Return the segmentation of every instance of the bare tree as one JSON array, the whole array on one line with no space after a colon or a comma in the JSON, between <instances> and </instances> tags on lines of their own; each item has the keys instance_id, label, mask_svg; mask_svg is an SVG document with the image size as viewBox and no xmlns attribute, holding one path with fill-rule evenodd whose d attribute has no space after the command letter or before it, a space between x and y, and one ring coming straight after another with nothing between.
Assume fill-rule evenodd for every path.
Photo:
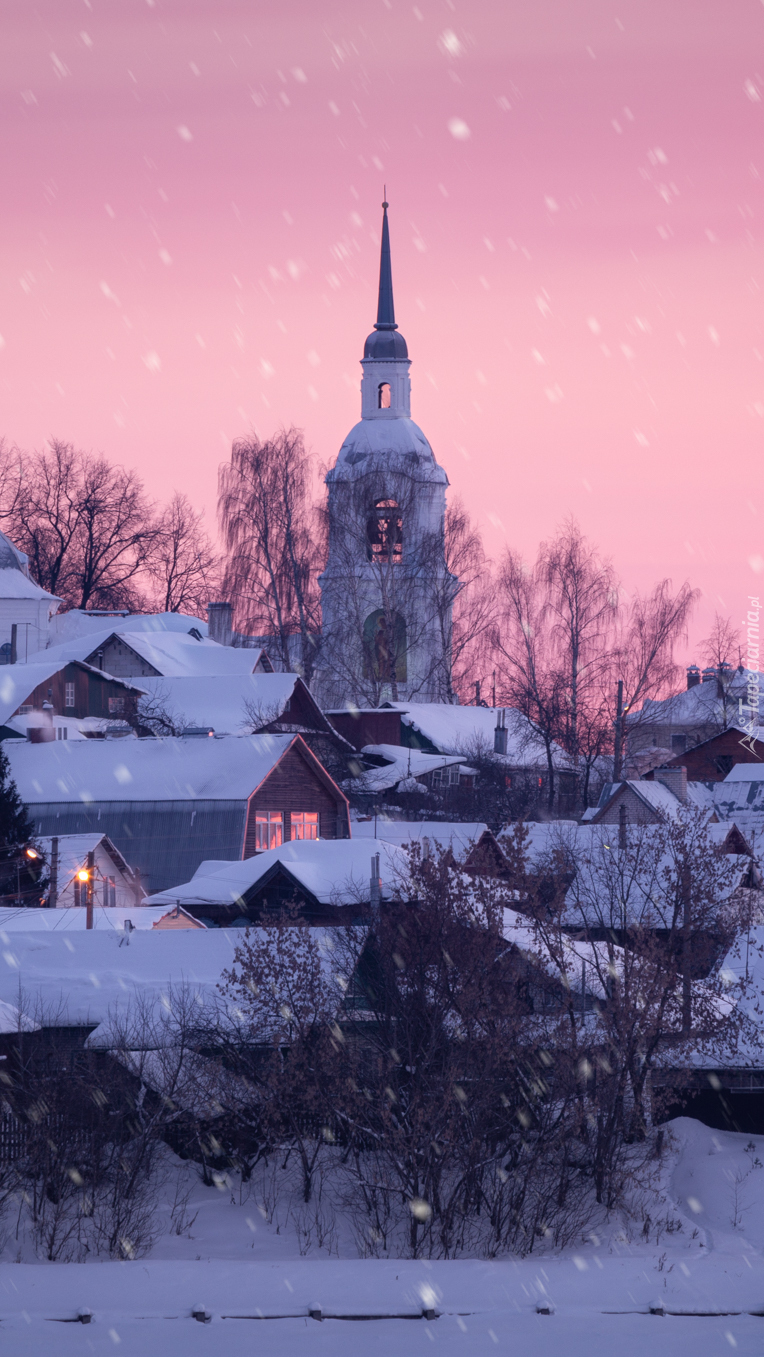
<instances>
[{"instance_id":1,"label":"bare tree","mask_svg":"<svg viewBox=\"0 0 764 1357\"><path fill-rule=\"evenodd\" d=\"M749 930L757 893L740 886L742 875L739 859L724 854L712 840L702 815L688 807L674 820L648 826L631 826L619 837L607 827L595 827L585 843L561 827L548 864L536 864L535 943L568 977L566 1002L574 1054L580 1073L586 1114L581 1125L589 1145L598 1199L612 1206L626 1143L643 1140L673 1094L669 1083L664 1099L650 1081L666 1067L690 1066L702 1047L731 1056L753 1027L740 1002L746 992L746 981L723 960L734 953ZM564 885L556 900L541 897L540 887L554 876Z\"/></svg>"},{"instance_id":2,"label":"bare tree","mask_svg":"<svg viewBox=\"0 0 764 1357\"><path fill-rule=\"evenodd\" d=\"M612 566L590 546L574 522L569 520L549 543L542 544L535 565L527 568L516 552L507 551L498 579L499 620L493 634L504 699L525 714L545 741L549 771L548 806L554 806L554 742L566 750L580 778L582 800L586 806L592 769L602 755L613 753L616 770L621 769L625 714L646 699L666 692L677 679L674 646L686 632L687 620L698 595L685 583L675 594L669 581L661 581L651 593L623 601Z\"/></svg>"},{"instance_id":3,"label":"bare tree","mask_svg":"<svg viewBox=\"0 0 764 1357\"><path fill-rule=\"evenodd\" d=\"M603 560L582 534L574 520L569 519L551 542L541 545L539 561L540 574L547 591L547 620L565 682L567 701L563 714L563 743L576 761L590 742L592 717L599 709L597 697L602 681L603 662L612 640L618 605L618 590L612 564Z\"/></svg>"},{"instance_id":4,"label":"bare tree","mask_svg":"<svg viewBox=\"0 0 764 1357\"><path fill-rule=\"evenodd\" d=\"M206 616L206 606L217 590L218 558L203 525L203 513L195 511L184 493L177 492L159 516L155 542L147 566L147 572L152 588L152 606L159 612L187 612Z\"/></svg>"},{"instance_id":5,"label":"bare tree","mask_svg":"<svg viewBox=\"0 0 764 1357\"><path fill-rule=\"evenodd\" d=\"M438 571L436 558L430 573L433 582L433 609L440 631L440 649L438 675L439 700L448 702L465 701L474 682L473 675L486 672L490 631L495 615L495 592L493 586L491 563L486 557L481 538L461 501L457 498L446 507L444 541L432 544L445 560L446 572Z\"/></svg>"},{"instance_id":6,"label":"bare tree","mask_svg":"<svg viewBox=\"0 0 764 1357\"><path fill-rule=\"evenodd\" d=\"M311 470L301 431L292 427L262 441L255 433L234 443L230 462L220 468L218 510L224 544L227 552L223 591L234 603L240 631L273 637L277 656L285 671L293 669L293 655L289 642L296 633L300 639L300 665L304 679L309 683L315 662L319 624L319 602L317 584L319 534L309 496Z\"/></svg>"},{"instance_id":7,"label":"bare tree","mask_svg":"<svg viewBox=\"0 0 764 1357\"><path fill-rule=\"evenodd\" d=\"M635 594L626 606L622 606L619 619L619 636L612 654L608 699L614 728L614 760L616 777L621 773L626 713L632 713L631 722L639 720L635 709L648 699L666 696L677 683L679 668L674 658L674 647L686 634L689 617L701 593L685 582L674 594L671 581L663 579L647 594ZM618 705L619 682L623 684L620 711Z\"/></svg>"},{"instance_id":8,"label":"bare tree","mask_svg":"<svg viewBox=\"0 0 764 1357\"><path fill-rule=\"evenodd\" d=\"M501 565L498 578L499 615L493 638L499 666L503 696L502 701L520 711L543 741L547 764L547 803L550 813L554 807L556 762L554 745L564 726L567 674L562 671L548 622L547 598L541 569L528 570L518 553L508 550Z\"/></svg>"},{"instance_id":9,"label":"bare tree","mask_svg":"<svg viewBox=\"0 0 764 1357\"><path fill-rule=\"evenodd\" d=\"M105 458L75 449L72 445L54 439L48 450L27 455L16 451L4 467L1 483L0 521L11 526L14 543L28 554L31 576L69 607L93 608L130 607L136 609L141 604L140 579L156 542L157 532L153 507L136 472L109 465Z\"/></svg>"}]
</instances>

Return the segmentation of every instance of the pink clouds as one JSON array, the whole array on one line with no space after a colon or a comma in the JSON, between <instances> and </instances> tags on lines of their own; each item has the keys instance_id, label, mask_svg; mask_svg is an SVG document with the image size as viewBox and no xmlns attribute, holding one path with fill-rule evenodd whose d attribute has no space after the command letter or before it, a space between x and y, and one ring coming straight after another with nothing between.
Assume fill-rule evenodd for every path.
<instances>
[{"instance_id":1,"label":"pink clouds","mask_svg":"<svg viewBox=\"0 0 764 1357\"><path fill-rule=\"evenodd\" d=\"M351 0L330 6L221 0L49 0L34 7L5 0L0 55L0 124L4 193L0 262L0 433L28 446L56 433L138 467L157 494L179 484L212 513L217 465L236 433L295 421L323 462L331 460L358 413L358 359L373 318L381 187L388 182L397 313L413 359L413 411L497 551L506 537L529 553L572 511L634 586L664 573L702 585L705 617L718 606L734 616L757 581L747 558L761 555L759 476L764 425L764 356L760 286L764 92L755 57L764 36L764 6L696 0L464 0L460 3Z\"/></svg>"}]
</instances>

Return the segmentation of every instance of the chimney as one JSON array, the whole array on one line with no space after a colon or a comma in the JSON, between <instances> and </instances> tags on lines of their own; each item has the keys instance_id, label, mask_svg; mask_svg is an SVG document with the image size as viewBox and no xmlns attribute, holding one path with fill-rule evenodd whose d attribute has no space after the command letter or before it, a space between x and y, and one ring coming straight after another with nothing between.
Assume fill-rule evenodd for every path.
<instances>
[{"instance_id":1,"label":"chimney","mask_svg":"<svg viewBox=\"0 0 764 1357\"><path fill-rule=\"evenodd\" d=\"M700 684L701 680L700 668L696 664L692 664L687 667L686 673L687 677L686 681L688 690Z\"/></svg>"},{"instance_id":2,"label":"chimney","mask_svg":"<svg viewBox=\"0 0 764 1357\"><path fill-rule=\"evenodd\" d=\"M32 714L27 726L27 739L32 743L52 742L55 738L55 732L53 722L53 705L46 701L43 705L41 711L37 711Z\"/></svg>"},{"instance_id":3,"label":"chimney","mask_svg":"<svg viewBox=\"0 0 764 1357\"><path fill-rule=\"evenodd\" d=\"M708 666L702 670L702 682L705 683L715 682L717 678L717 672L716 668L712 666Z\"/></svg>"},{"instance_id":4,"label":"chimney","mask_svg":"<svg viewBox=\"0 0 764 1357\"><path fill-rule=\"evenodd\" d=\"M501 709L497 716L497 723L494 733L494 753L502 755L507 755L508 733L506 727L506 709Z\"/></svg>"},{"instance_id":5,"label":"chimney","mask_svg":"<svg viewBox=\"0 0 764 1357\"><path fill-rule=\"evenodd\" d=\"M209 602L208 607L208 622L209 638L226 647L232 646L232 604L228 602Z\"/></svg>"},{"instance_id":6,"label":"chimney","mask_svg":"<svg viewBox=\"0 0 764 1357\"><path fill-rule=\"evenodd\" d=\"M687 798L687 770L685 766L679 767L659 767L654 770L654 780L663 784L675 795L680 802L684 803Z\"/></svg>"}]
</instances>

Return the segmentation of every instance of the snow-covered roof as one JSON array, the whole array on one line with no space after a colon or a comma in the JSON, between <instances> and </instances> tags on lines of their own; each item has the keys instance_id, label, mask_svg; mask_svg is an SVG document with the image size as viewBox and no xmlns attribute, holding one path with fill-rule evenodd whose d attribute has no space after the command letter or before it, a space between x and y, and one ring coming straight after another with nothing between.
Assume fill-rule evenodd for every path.
<instances>
[{"instance_id":1,"label":"snow-covered roof","mask_svg":"<svg viewBox=\"0 0 764 1357\"><path fill-rule=\"evenodd\" d=\"M386 759L385 766L370 768L357 778L352 780L352 789L358 792L375 793L391 789L404 780L417 779L438 769L466 765L466 756L457 754L447 755L434 755L396 745L379 744L365 746L361 753Z\"/></svg>"},{"instance_id":2,"label":"snow-covered roof","mask_svg":"<svg viewBox=\"0 0 764 1357\"><path fill-rule=\"evenodd\" d=\"M612 956L618 967L621 950L618 946L609 950L606 944L597 942L591 943L578 938L563 935L559 938L562 966L553 961L536 930L533 921L511 909L505 908L503 912L503 937L531 961L542 968L549 976L559 979L564 976L564 983L575 990L585 984L585 993L605 997L605 991L600 977L608 973Z\"/></svg>"},{"instance_id":3,"label":"snow-covered roof","mask_svg":"<svg viewBox=\"0 0 764 1357\"><path fill-rule=\"evenodd\" d=\"M59 915L84 915L86 910L25 911L28 915L56 916L56 929L12 929L0 923L0 1000L12 1005L18 1004L20 988L27 1016L56 1025L95 1026L136 1000L160 1002L172 987L186 986L204 996L216 994L221 972L231 964L240 933L232 930L155 930L149 925L126 935L122 929L103 922L103 916L126 914L134 921L161 918L167 908L95 911L101 918L93 930L66 928Z\"/></svg>"},{"instance_id":4,"label":"snow-covered roof","mask_svg":"<svg viewBox=\"0 0 764 1357\"><path fill-rule=\"evenodd\" d=\"M12 773L22 799L28 804L68 802L235 800L247 799L288 749L296 736L263 734L254 736L193 739L159 738L113 740L57 741L44 744L10 741L6 745Z\"/></svg>"},{"instance_id":5,"label":"snow-covered roof","mask_svg":"<svg viewBox=\"0 0 764 1357\"><path fill-rule=\"evenodd\" d=\"M445 851L450 848L457 860L461 859L478 841L489 826L481 822L399 821L378 817L368 820L353 820L353 837L356 842L362 839L372 843L376 840L404 846L414 843L424 844L426 840L438 851Z\"/></svg>"},{"instance_id":6,"label":"snow-covered roof","mask_svg":"<svg viewBox=\"0 0 764 1357\"><path fill-rule=\"evenodd\" d=\"M764 783L764 762L753 762L751 763L739 763L734 765L721 784L716 784L723 787L738 783Z\"/></svg>"},{"instance_id":7,"label":"snow-covered roof","mask_svg":"<svg viewBox=\"0 0 764 1357\"><path fill-rule=\"evenodd\" d=\"M663 783L656 781L646 781L640 780L625 782L620 785L629 789L652 810L670 818L676 818L681 803L676 795ZM617 794L619 787L615 786L613 795Z\"/></svg>"},{"instance_id":8,"label":"snow-covered roof","mask_svg":"<svg viewBox=\"0 0 764 1357\"><path fill-rule=\"evenodd\" d=\"M545 859L552 854L563 849L575 846L576 851L584 851L591 838L592 826L571 820L558 820L546 822L529 822L524 825L527 836L525 840L528 866L533 870ZM502 834L513 830L513 825L508 823ZM501 843L501 833L498 840Z\"/></svg>"},{"instance_id":9,"label":"snow-covered roof","mask_svg":"<svg viewBox=\"0 0 764 1357\"><path fill-rule=\"evenodd\" d=\"M713 803L716 814L720 821L733 821L750 842L764 840L764 764L739 764L734 766L724 781L715 784L713 790Z\"/></svg>"},{"instance_id":10,"label":"snow-covered roof","mask_svg":"<svg viewBox=\"0 0 764 1357\"><path fill-rule=\"evenodd\" d=\"M134 631L125 634L120 631L114 633L165 677L196 676L228 676L252 674L262 654L262 650L226 647L204 637L201 641L186 633L150 633Z\"/></svg>"},{"instance_id":11,"label":"snow-covered roof","mask_svg":"<svg viewBox=\"0 0 764 1357\"><path fill-rule=\"evenodd\" d=\"M166 632L188 633L194 627L204 638L209 634L207 621L193 616L174 612L155 614L132 614L122 615L117 612L103 615L85 610L73 609L55 616L51 621L50 632L53 643L57 645L83 637L90 638L91 648L105 640L117 629L120 633L138 631L147 633Z\"/></svg>"},{"instance_id":12,"label":"snow-covered roof","mask_svg":"<svg viewBox=\"0 0 764 1357\"><path fill-rule=\"evenodd\" d=\"M665 836L665 827L656 824L627 826L626 854L619 852L619 826L598 824L560 833L555 846L568 855L575 874L564 898L567 920L573 927L586 919L590 925L608 927L625 922L640 918L653 927L669 926L677 895L676 878L682 867ZM741 854L727 854L722 860L718 896L719 904L748 877L752 869L751 857ZM710 847L720 847L725 838L699 819L692 820L692 812L682 811L691 834L697 829L696 837L687 841L696 853L707 852Z\"/></svg>"},{"instance_id":13,"label":"snow-covered roof","mask_svg":"<svg viewBox=\"0 0 764 1357\"><path fill-rule=\"evenodd\" d=\"M58 738L65 738L69 740L83 740L88 738L86 731L95 728L102 730L114 725L114 722L104 718L79 718L62 715L52 712L50 718L55 731L61 730L66 733ZM39 711L33 711L27 714L10 716L3 723L7 730L14 733L21 739L26 739L29 728L39 728L45 720L45 715Z\"/></svg>"},{"instance_id":14,"label":"snow-covered roof","mask_svg":"<svg viewBox=\"0 0 764 1357\"><path fill-rule=\"evenodd\" d=\"M487 708L476 706L459 706L442 703L408 703L397 702L384 705L401 711L402 724L411 727L443 754L461 753L475 757L479 751L493 752L494 736L500 709ZM515 709L506 707L507 755L502 758L513 767L546 768L546 757L543 742L528 720ZM559 768L570 767L570 759L556 743L553 747L554 765Z\"/></svg>"},{"instance_id":15,"label":"snow-covered roof","mask_svg":"<svg viewBox=\"0 0 764 1357\"><path fill-rule=\"evenodd\" d=\"M713 811L714 807L713 790L702 781L692 780L686 783L686 803L695 806L698 810Z\"/></svg>"},{"instance_id":16,"label":"snow-covered roof","mask_svg":"<svg viewBox=\"0 0 764 1357\"><path fill-rule=\"evenodd\" d=\"M0 599L27 599L59 604L61 600L44 589L29 576L28 556L17 548L5 533L0 532Z\"/></svg>"},{"instance_id":17,"label":"snow-covered roof","mask_svg":"<svg viewBox=\"0 0 764 1357\"><path fill-rule=\"evenodd\" d=\"M7 935L19 933L59 933L87 931L87 908L72 906L54 909L9 907L0 909L0 943L8 944ZM153 908L143 904L139 906L106 908L96 902L93 911L93 930L116 932L122 937L124 933L126 920L137 930L151 930L155 922L162 918L167 911L167 906Z\"/></svg>"},{"instance_id":18,"label":"snow-covered roof","mask_svg":"<svg viewBox=\"0 0 764 1357\"><path fill-rule=\"evenodd\" d=\"M244 860L231 863L215 872L206 871L208 864L202 864L203 871L197 873L191 881L148 897L150 903L195 905L214 904L228 905L243 898L279 863L320 903L337 904L368 902L372 855L379 853L383 898L389 898L408 870L408 858L401 848L379 840L376 844L364 839L347 840L309 840L291 842Z\"/></svg>"},{"instance_id":19,"label":"snow-covered roof","mask_svg":"<svg viewBox=\"0 0 764 1357\"><path fill-rule=\"evenodd\" d=\"M139 682L153 705L164 708L171 717L176 727L208 727L218 734L240 735L251 729L254 721L261 727L280 718L300 678L295 674L242 672L224 675L187 675L157 678L141 678ZM234 651L238 655L259 656L260 651Z\"/></svg>"},{"instance_id":20,"label":"snow-covered roof","mask_svg":"<svg viewBox=\"0 0 764 1357\"><path fill-rule=\"evenodd\" d=\"M446 473L436 462L430 445L421 428L408 416L381 419L362 419L351 430L340 449L335 466L327 473L327 482L365 476L374 471L403 470L411 479L432 481L447 485Z\"/></svg>"},{"instance_id":21,"label":"snow-covered roof","mask_svg":"<svg viewBox=\"0 0 764 1357\"><path fill-rule=\"evenodd\" d=\"M58 660L59 664L76 660L86 661L113 638L120 640L162 675L168 677L187 675L214 675L223 676L252 674L263 653L261 649L236 648L223 646L203 635L201 641L189 633L188 628L176 631L128 629L122 626L122 622L129 619L118 619L118 625L71 637L45 651L46 659ZM194 619L183 619L190 623Z\"/></svg>"},{"instance_id":22,"label":"snow-covered roof","mask_svg":"<svg viewBox=\"0 0 764 1357\"><path fill-rule=\"evenodd\" d=\"M626 719L627 726L638 728L640 724L696 725L700 727L717 721L724 712L725 698L720 697L716 680L697 684L665 699L646 699L641 708L627 714ZM729 714L737 705L737 697L744 694L747 682L747 672L736 671L725 680L726 704Z\"/></svg>"},{"instance_id":23,"label":"snow-covered roof","mask_svg":"<svg viewBox=\"0 0 764 1357\"><path fill-rule=\"evenodd\" d=\"M40 1024L19 1009L15 1004L0 1000L0 1033L5 1035L22 1031L32 1031L40 1029Z\"/></svg>"},{"instance_id":24,"label":"snow-covered roof","mask_svg":"<svg viewBox=\"0 0 764 1357\"><path fill-rule=\"evenodd\" d=\"M0 567L0 599L26 599L36 601L46 601L52 604L57 604L62 601L47 591L18 569Z\"/></svg>"},{"instance_id":25,"label":"snow-covered roof","mask_svg":"<svg viewBox=\"0 0 764 1357\"><path fill-rule=\"evenodd\" d=\"M92 833L88 834L66 834L57 836L58 852L58 888L61 893L86 862L88 853L93 852L102 844L120 871L132 875L132 870L120 852L103 833ZM52 846L52 836L41 836L34 841L40 845L49 864L51 860Z\"/></svg>"}]
</instances>

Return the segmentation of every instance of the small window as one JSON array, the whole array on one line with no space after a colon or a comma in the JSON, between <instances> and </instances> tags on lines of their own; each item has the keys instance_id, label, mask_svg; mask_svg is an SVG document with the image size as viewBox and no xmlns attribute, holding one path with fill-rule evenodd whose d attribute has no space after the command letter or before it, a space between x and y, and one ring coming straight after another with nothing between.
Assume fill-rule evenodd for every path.
<instances>
[{"instance_id":1,"label":"small window","mask_svg":"<svg viewBox=\"0 0 764 1357\"><path fill-rule=\"evenodd\" d=\"M734 764L734 759L732 755L721 755L714 758L714 763L718 772L722 777L726 777L731 771Z\"/></svg>"},{"instance_id":2,"label":"small window","mask_svg":"<svg viewBox=\"0 0 764 1357\"><path fill-rule=\"evenodd\" d=\"M453 765L434 770L432 776L432 782L433 786L442 786L457 785L459 781L460 773L459 765Z\"/></svg>"},{"instance_id":3,"label":"small window","mask_svg":"<svg viewBox=\"0 0 764 1357\"><path fill-rule=\"evenodd\" d=\"M291 812L291 840L317 840L319 836L319 812Z\"/></svg>"},{"instance_id":4,"label":"small window","mask_svg":"<svg viewBox=\"0 0 764 1357\"><path fill-rule=\"evenodd\" d=\"M65 708L75 708L75 682L65 682Z\"/></svg>"},{"instance_id":5,"label":"small window","mask_svg":"<svg viewBox=\"0 0 764 1357\"><path fill-rule=\"evenodd\" d=\"M122 714L124 710L124 696L110 696L108 699L108 707L110 715L115 714Z\"/></svg>"},{"instance_id":6,"label":"small window","mask_svg":"<svg viewBox=\"0 0 764 1357\"><path fill-rule=\"evenodd\" d=\"M671 745L672 753L677 754L681 754L686 751L687 739L685 734L671 735Z\"/></svg>"},{"instance_id":7,"label":"small window","mask_svg":"<svg viewBox=\"0 0 764 1357\"><path fill-rule=\"evenodd\" d=\"M111 875L104 879L104 906L108 908L112 908L116 907L116 881L115 876Z\"/></svg>"},{"instance_id":8,"label":"small window","mask_svg":"<svg viewBox=\"0 0 764 1357\"><path fill-rule=\"evenodd\" d=\"M86 891L82 891L82 883L75 877L74 884L74 905L77 907L86 902Z\"/></svg>"},{"instance_id":9,"label":"small window","mask_svg":"<svg viewBox=\"0 0 764 1357\"><path fill-rule=\"evenodd\" d=\"M378 388L378 408L383 409L389 409L391 406L391 388L389 383L383 381Z\"/></svg>"},{"instance_id":10,"label":"small window","mask_svg":"<svg viewBox=\"0 0 764 1357\"><path fill-rule=\"evenodd\" d=\"M283 842L284 817L282 812L256 812L256 852L264 851L281 846Z\"/></svg>"}]
</instances>

